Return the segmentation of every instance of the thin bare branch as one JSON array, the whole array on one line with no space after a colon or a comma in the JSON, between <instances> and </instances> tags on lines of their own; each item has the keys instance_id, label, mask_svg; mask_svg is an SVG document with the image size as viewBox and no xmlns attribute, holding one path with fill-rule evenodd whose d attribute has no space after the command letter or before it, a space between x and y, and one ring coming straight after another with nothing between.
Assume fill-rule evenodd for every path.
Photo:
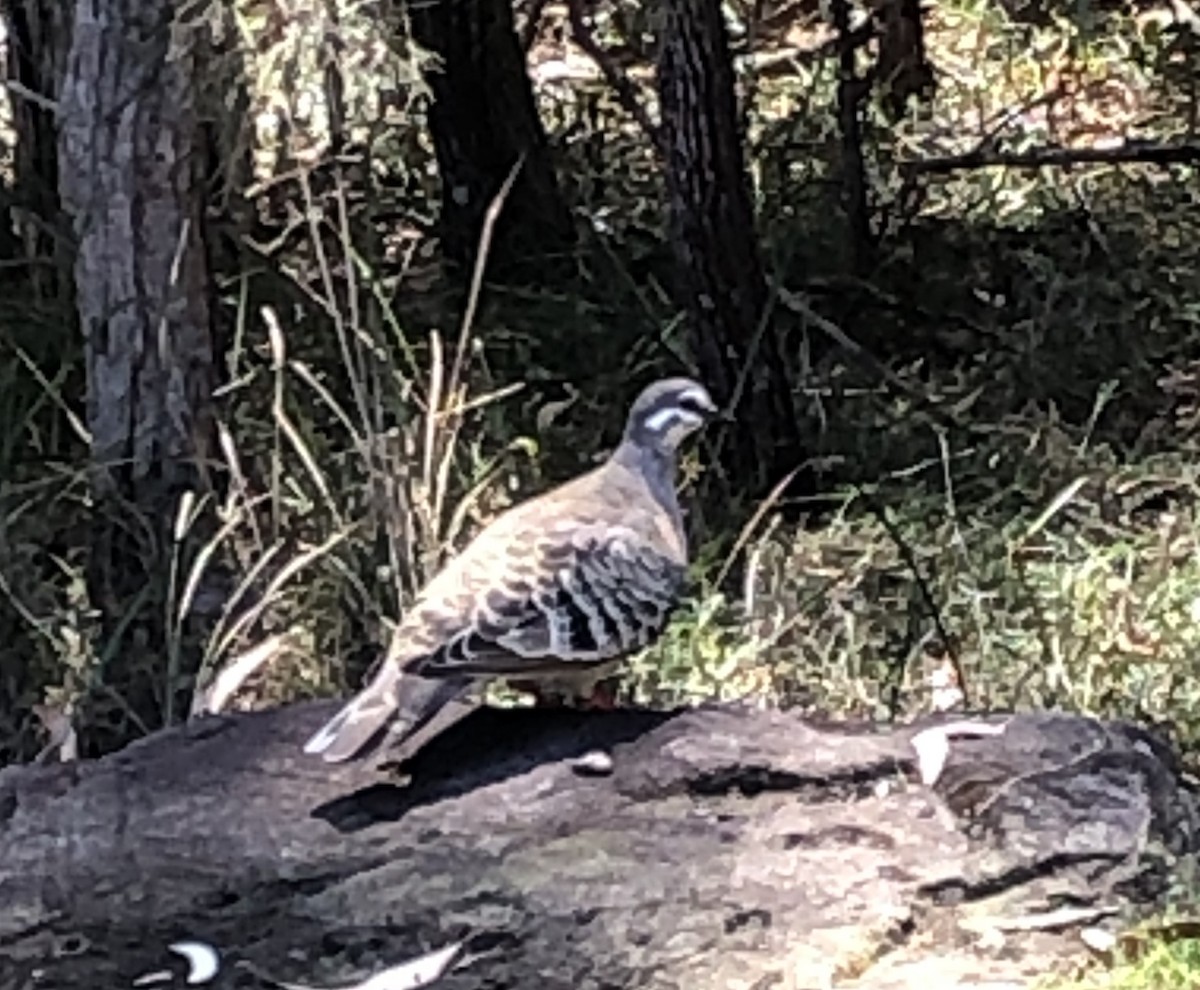
<instances>
[{"instance_id":1,"label":"thin bare branch","mask_svg":"<svg viewBox=\"0 0 1200 990\"><path fill-rule=\"evenodd\" d=\"M542 16L548 0L530 0L525 21L520 30L519 39L523 51L528 54L537 38Z\"/></svg>"},{"instance_id":2,"label":"thin bare branch","mask_svg":"<svg viewBox=\"0 0 1200 990\"><path fill-rule=\"evenodd\" d=\"M1082 148L1046 147L1020 152L1007 152L990 149L980 149L961 154L901 162L901 168L911 174L946 174L956 171L1000 167L1031 169L1096 164L1142 164L1163 166L1200 163L1200 143L1161 144L1146 142L1128 142L1120 146Z\"/></svg>"},{"instance_id":3,"label":"thin bare branch","mask_svg":"<svg viewBox=\"0 0 1200 990\"><path fill-rule=\"evenodd\" d=\"M659 126L652 121L634 85L629 78L616 64L595 38L582 6L582 0L568 0L568 15L573 39L596 64L615 93L621 106L634 120L656 147L660 147L661 132Z\"/></svg>"}]
</instances>

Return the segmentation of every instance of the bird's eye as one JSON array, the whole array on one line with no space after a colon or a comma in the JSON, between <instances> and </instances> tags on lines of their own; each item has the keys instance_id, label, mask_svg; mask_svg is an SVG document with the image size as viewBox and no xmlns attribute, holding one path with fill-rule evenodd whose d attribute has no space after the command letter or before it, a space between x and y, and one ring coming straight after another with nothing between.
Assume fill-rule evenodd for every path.
<instances>
[{"instance_id":1,"label":"bird's eye","mask_svg":"<svg viewBox=\"0 0 1200 990\"><path fill-rule=\"evenodd\" d=\"M690 395L684 395L679 400L678 405L683 411L703 416L711 411L710 407L694 396Z\"/></svg>"}]
</instances>

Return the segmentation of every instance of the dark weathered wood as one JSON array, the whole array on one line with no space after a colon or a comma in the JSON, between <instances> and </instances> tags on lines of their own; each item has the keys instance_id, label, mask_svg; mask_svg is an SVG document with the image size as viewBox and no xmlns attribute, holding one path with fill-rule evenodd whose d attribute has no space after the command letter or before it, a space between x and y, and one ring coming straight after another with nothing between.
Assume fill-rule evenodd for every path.
<instances>
[{"instance_id":1,"label":"dark weathered wood","mask_svg":"<svg viewBox=\"0 0 1200 990\"><path fill-rule=\"evenodd\" d=\"M207 41L203 18L184 0L78 0L70 4L71 42L58 101L58 189L75 238L75 298L86 357L86 421L91 434L92 540L87 568L90 601L101 613L96 646L117 651L104 677L122 685L125 701L150 726L169 719L180 682L167 686L166 666L146 664L136 643L165 642L163 595L173 543L172 526L181 493L201 487L200 467L211 451L214 356L210 323L207 255L202 234L205 207L203 178L210 159L197 109ZM84 752L96 752L130 737L131 725L103 717L85 718Z\"/></svg>"},{"instance_id":2,"label":"dark weathered wood","mask_svg":"<svg viewBox=\"0 0 1200 990\"><path fill-rule=\"evenodd\" d=\"M537 112L521 44L515 32L512 4L504 0L424 0L410 4L409 12L412 35L420 45L438 56L438 65L426 76L433 97L428 116L442 184L441 239L446 257L469 265L475 257L485 214L519 157L525 156L521 171L505 203L495 230L488 271L501 277L507 272L527 277L544 270L549 258L564 262L574 240L572 219L560 191L550 157L547 137Z\"/></svg>"},{"instance_id":3,"label":"dark weathered wood","mask_svg":"<svg viewBox=\"0 0 1200 990\"><path fill-rule=\"evenodd\" d=\"M849 0L831 0L831 12L837 35L839 53L838 64L837 113L841 138L841 153L839 165L842 206L845 214L849 254L854 271L860 275L867 275L875 264L875 239L871 223L871 188L867 178L860 115L871 89L869 82L859 77L857 70L857 56L861 43L856 40Z\"/></svg>"},{"instance_id":4,"label":"dark weathered wood","mask_svg":"<svg viewBox=\"0 0 1200 990\"><path fill-rule=\"evenodd\" d=\"M738 396L736 440L723 446L723 460L743 491L760 490L798 462L802 449L786 371L798 361L788 360L778 324L767 311L768 294L756 233L737 110L732 63L720 0L664 0L658 75L661 116L660 130L669 200L670 237L675 256L677 300L686 311L701 376L723 400Z\"/></svg>"},{"instance_id":5,"label":"dark weathered wood","mask_svg":"<svg viewBox=\"0 0 1200 990\"><path fill-rule=\"evenodd\" d=\"M6 45L8 79L15 85L10 94L15 132L13 191L15 210L12 217L22 239L25 258L29 263L27 286L39 301L70 305L69 254L60 221L60 205L57 186L56 125L54 107L64 73L71 37L70 7L59 0L8 0L1 6L9 32Z\"/></svg>"},{"instance_id":6,"label":"dark weathered wood","mask_svg":"<svg viewBox=\"0 0 1200 990\"><path fill-rule=\"evenodd\" d=\"M933 790L913 779L914 730L809 724L790 714L721 707L686 713L479 711L434 741L412 762L408 787L364 765L331 766L303 756L299 746L334 706L318 702L263 713L209 719L165 731L97 762L0 770L0 986L80 990L121 986L164 963L167 943L184 937L207 941L221 951L226 965L213 988L258 986L244 966L310 985L335 985L455 941L468 941L467 961L437 984L443 988L682 988L743 986L896 988L919 985L949 988L1038 975L1078 944L1070 926L1051 938L1022 930L1014 943L1000 935L1003 918L1043 909L1062 897L1100 912L1160 896L1197 845L1196 799L1182 784L1169 749L1135 728L1068 716L1017 716L1000 733L951 741L947 766ZM576 757L599 745L612 754L612 773L593 777L573 770Z\"/></svg>"},{"instance_id":7,"label":"dark weathered wood","mask_svg":"<svg viewBox=\"0 0 1200 990\"><path fill-rule=\"evenodd\" d=\"M59 105L59 188L77 239L75 278L79 317L86 344L88 372L87 422L91 431L97 493L139 498L192 479L197 439L205 434L213 361L207 301L208 276L199 227L204 206L197 177L205 161L195 109L196 46L178 17L180 0L115 0L102 4L79 0L73 6L72 38Z\"/></svg>"}]
</instances>

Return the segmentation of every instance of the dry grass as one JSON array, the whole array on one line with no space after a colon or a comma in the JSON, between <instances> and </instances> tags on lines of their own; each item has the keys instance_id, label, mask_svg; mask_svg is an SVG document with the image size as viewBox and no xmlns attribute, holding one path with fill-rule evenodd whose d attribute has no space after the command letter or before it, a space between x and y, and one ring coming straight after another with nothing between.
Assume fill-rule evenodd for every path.
<instances>
[{"instance_id":1,"label":"dry grass","mask_svg":"<svg viewBox=\"0 0 1200 990\"><path fill-rule=\"evenodd\" d=\"M721 695L894 718L942 702L933 689L957 665L973 705L1068 707L1170 720L1192 739L1197 600L1193 367L1200 356L1200 310L1189 287L1197 266L1194 172L1121 167L1028 171L982 169L905 185L895 163L993 144L1018 149L1048 141L1096 146L1119 136L1179 137L1188 115L1172 73L1190 57L1159 14L1106 13L1105 31L1092 30L1065 7L1037 24L964 0L931 11L927 41L941 84L937 100L894 128L869 106L866 149L884 231L878 275L868 284L845 278L836 209L839 156L832 59L813 53L828 36L816 8L799 7L786 33L762 34L741 66L788 65L754 78L749 134L764 235L779 283L837 322L876 362L837 349L797 380L826 498L806 506L705 506L693 601L661 644L632 662L626 692L638 701L671 702ZM225 309L237 331L224 363L217 495L195 491L179 505L172 541L161 553L162 600L123 606L161 609L169 641L146 651L147 675L162 685L158 710L134 712L105 674L114 644L99 642L86 581L86 481L72 366L18 345L1 352L0 389L4 435L0 517L4 753L28 754L37 747L34 702L68 710L101 693L145 730L188 714L178 703L252 705L351 687L424 577L476 527L523 492L581 468L620 424L612 384L626 390L682 340L662 283L659 172L646 141L594 74L572 79L546 69L539 94L566 184L591 232L576 285L528 294L478 283L464 299L442 277L425 227L433 200L433 160L421 128L425 55L406 43L381 47L368 9L348 3L335 26L322 3L266 44L253 4L239 21L257 136L252 202L281 235L261 245L263 274L231 273ZM356 68L344 79L350 129L404 189L326 162L327 92L314 70L334 42ZM579 51L547 42L564 15L552 6L534 51L580 67ZM363 195L413 221L374 229ZM703 446L693 453L688 496L706 500ZM597 341L588 369L576 367L579 337ZM614 41L616 20L598 25L602 42ZM564 402L560 379L578 382Z\"/></svg>"}]
</instances>

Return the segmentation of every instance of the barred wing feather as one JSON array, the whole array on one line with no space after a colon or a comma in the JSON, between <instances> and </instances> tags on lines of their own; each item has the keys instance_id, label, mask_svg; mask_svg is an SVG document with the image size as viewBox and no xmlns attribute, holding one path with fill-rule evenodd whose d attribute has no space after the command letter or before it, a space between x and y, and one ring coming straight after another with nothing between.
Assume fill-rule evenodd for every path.
<instances>
[{"instance_id":1,"label":"barred wing feather","mask_svg":"<svg viewBox=\"0 0 1200 990\"><path fill-rule=\"evenodd\" d=\"M478 596L465 627L415 662L410 669L427 677L531 675L610 660L646 646L665 626L683 588L685 565L639 540L635 532L622 527L596 526L577 529L560 539L542 539L532 561L514 558L503 574L498 574L489 591Z\"/></svg>"}]
</instances>

